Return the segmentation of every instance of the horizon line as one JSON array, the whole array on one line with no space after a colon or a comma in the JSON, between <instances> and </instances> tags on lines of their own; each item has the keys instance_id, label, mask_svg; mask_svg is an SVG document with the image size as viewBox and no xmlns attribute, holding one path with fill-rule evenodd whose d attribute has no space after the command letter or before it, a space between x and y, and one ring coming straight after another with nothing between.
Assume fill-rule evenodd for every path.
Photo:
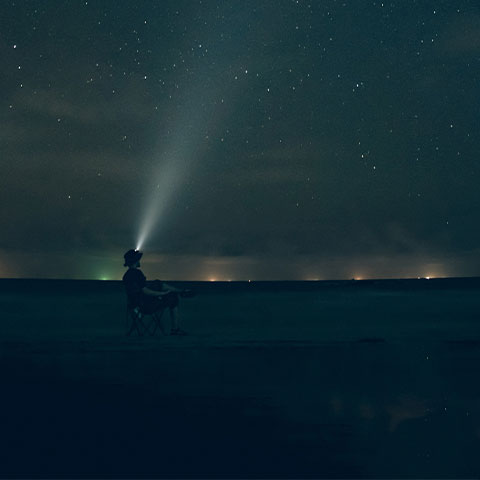
<instances>
[{"instance_id":1,"label":"horizon line","mask_svg":"<svg viewBox=\"0 0 480 480\"><path fill-rule=\"evenodd\" d=\"M303 279L264 279L258 280L254 279L224 280L208 279L198 280L190 280L186 279L178 280L163 280L161 281L179 283L183 282L198 283L237 283L286 282L310 283L333 282L358 282L381 281L416 280L454 280L480 279L480 276L428 276L406 277L383 277L361 278ZM78 281L83 282L87 281L92 282L122 282L122 279L117 279L81 278L62 278L58 277L52 278L24 277L0 277L0 281Z\"/></svg>"}]
</instances>

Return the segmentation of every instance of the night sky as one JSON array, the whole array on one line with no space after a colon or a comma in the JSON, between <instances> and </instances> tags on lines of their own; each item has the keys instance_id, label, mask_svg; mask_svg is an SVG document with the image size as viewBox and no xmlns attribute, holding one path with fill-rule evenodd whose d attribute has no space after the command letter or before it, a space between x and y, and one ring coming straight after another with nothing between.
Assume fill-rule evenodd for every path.
<instances>
[{"instance_id":1,"label":"night sky","mask_svg":"<svg viewBox=\"0 0 480 480\"><path fill-rule=\"evenodd\" d=\"M121 279L124 252L141 244L144 255L143 270L148 276L174 280L321 279L480 275L479 111L480 63L480 5L479 1L262 0L149 0L2 0L0 7L0 162L0 277Z\"/></svg>"}]
</instances>

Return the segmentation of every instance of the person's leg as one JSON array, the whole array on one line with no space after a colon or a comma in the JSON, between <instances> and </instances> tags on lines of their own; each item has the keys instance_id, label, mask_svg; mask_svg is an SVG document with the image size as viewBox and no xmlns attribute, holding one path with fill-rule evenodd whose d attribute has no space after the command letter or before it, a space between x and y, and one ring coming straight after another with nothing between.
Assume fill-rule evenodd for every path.
<instances>
[{"instance_id":1,"label":"person's leg","mask_svg":"<svg viewBox=\"0 0 480 480\"><path fill-rule=\"evenodd\" d=\"M171 322L171 334L185 334L185 332L180 328L179 323L179 314L178 310L179 300L179 295L175 292L169 292L169 294L163 297L163 300L169 309Z\"/></svg>"},{"instance_id":2,"label":"person's leg","mask_svg":"<svg viewBox=\"0 0 480 480\"><path fill-rule=\"evenodd\" d=\"M164 311L164 308L160 308L162 309L157 310L154 314L157 325L160 329L163 335L167 335L168 333L166 332L164 324L162 320L163 315Z\"/></svg>"}]
</instances>

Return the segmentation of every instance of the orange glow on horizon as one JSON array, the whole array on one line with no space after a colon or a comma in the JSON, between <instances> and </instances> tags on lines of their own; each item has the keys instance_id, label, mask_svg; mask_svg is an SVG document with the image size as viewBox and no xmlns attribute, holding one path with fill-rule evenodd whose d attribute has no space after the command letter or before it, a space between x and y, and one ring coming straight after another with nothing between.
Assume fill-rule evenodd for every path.
<instances>
[{"instance_id":1,"label":"orange glow on horizon","mask_svg":"<svg viewBox=\"0 0 480 480\"><path fill-rule=\"evenodd\" d=\"M359 274L360 275L354 274L352 277L352 279L356 281L360 281L365 279L365 275Z\"/></svg>"}]
</instances>

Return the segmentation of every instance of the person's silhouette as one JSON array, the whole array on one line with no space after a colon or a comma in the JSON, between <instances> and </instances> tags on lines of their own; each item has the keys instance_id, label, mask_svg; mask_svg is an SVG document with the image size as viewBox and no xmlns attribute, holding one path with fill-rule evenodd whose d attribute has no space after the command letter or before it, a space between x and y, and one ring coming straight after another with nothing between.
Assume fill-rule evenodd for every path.
<instances>
[{"instance_id":1,"label":"person's silhouette","mask_svg":"<svg viewBox=\"0 0 480 480\"><path fill-rule=\"evenodd\" d=\"M190 296L190 291L178 289L159 280L147 283L146 277L140 269L140 260L143 254L141 251L131 249L124 254L124 266L128 268L122 279L125 286L128 299L129 308L138 308L140 312L147 314L151 314L162 310L168 307L171 320L170 335L184 335L187 333L179 327L178 312L179 296Z\"/></svg>"}]
</instances>

